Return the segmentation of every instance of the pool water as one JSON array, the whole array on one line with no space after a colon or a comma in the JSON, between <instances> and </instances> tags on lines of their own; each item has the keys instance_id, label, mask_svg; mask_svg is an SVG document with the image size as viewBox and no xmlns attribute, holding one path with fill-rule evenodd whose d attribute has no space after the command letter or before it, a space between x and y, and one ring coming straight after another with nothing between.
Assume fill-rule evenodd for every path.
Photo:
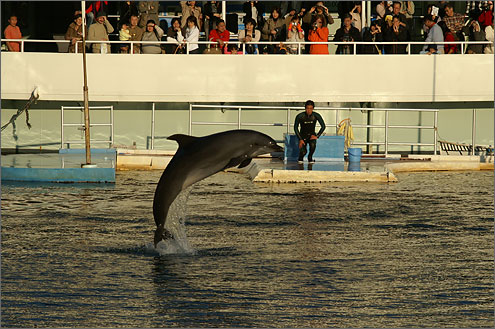
<instances>
[{"instance_id":1,"label":"pool water","mask_svg":"<svg viewBox=\"0 0 495 329\"><path fill-rule=\"evenodd\" d=\"M494 172L397 174L399 182L392 184L362 183L303 184L253 184L244 174L220 173L194 185L188 198L185 228L192 252L161 255L150 247L155 226L152 214L153 196L161 171L118 172L116 185L2 184L1 326L7 327L386 327L494 327Z\"/></svg>"}]
</instances>

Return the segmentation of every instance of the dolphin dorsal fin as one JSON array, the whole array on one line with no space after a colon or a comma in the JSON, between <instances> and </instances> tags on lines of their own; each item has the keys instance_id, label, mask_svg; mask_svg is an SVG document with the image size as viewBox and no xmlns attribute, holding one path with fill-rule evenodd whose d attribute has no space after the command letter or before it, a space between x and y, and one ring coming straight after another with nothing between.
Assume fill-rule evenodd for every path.
<instances>
[{"instance_id":1,"label":"dolphin dorsal fin","mask_svg":"<svg viewBox=\"0 0 495 329\"><path fill-rule=\"evenodd\" d=\"M180 148L182 148L186 147L192 142L198 139L198 137L191 136L182 134L175 134L173 135L168 137L167 139L170 140L174 140L178 143Z\"/></svg>"}]
</instances>

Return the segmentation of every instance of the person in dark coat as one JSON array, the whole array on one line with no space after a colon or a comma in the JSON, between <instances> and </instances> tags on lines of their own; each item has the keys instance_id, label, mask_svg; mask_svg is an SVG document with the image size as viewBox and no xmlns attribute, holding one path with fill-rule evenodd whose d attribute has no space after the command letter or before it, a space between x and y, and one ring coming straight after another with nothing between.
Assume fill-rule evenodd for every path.
<instances>
[{"instance_id":1,"label":"person in dark coat","mask_svg":"<svg viewBox=\"0 0 495 329\"><path fill-rule=\"evenodd\" d=\"M361 41L361 36L359 30L352 25L352 16L348 14L344 16L344 21L343 26L336 31L333 41L346 42ZM348 45L338 45L337 49L336 54L354 54L354 46L352 45L346 46ZM359 47L356 48L359 49Z\"/></svg>"},{"instance_id":2,"label":"person in dark coat","mask_svg":"<svg viewBox=\"0 0 495 329\"><path fill-rule=\"evenodd\" d=\"M260 32L263 28L264 24L263 14L265 9L264 4L260 1L246 1L243 5L243 12L246 14L244 18L244 25L251 18L255 20L256 24L256 29L260 30ZM256 17L253 17L253 13L256 13Z\"/></svg>"},{"instance_id":3,"label":"person in dark coat","mask_svg":"<svg viewBox=\"0 0 495 329\"><path fill-rule=\"evenodd\" d=\"M394 16L392 21L392 25L384 31L384 41L389 42L401 42L408 41L407 32L406 28L400 24L401 22L399 16ZM407 44L393 44L391 45L385 45L385 54L406 54Z\"/></svg>"},{"instance_id":4,"label":"person in dark coat","mask_svg":"<svg viewBox=\"0 0 495 329\"><path fill-rule=\"evenodd\" d=\"M139 13L136 1L122 1L120 2L119 3L119 11L120 17L119 21L117 25L117 30L121 28L122 24L130 24L130 17L133 16L139 16Z\"/></svg>"},{"instance_id":5,"label":"person in dark coat","mask_svg":"<svg viewBox=\"0 0 495 329\"><path fill-rule=\"evenodd\" d=\"M381 20L376 20L371 23L370 28L365 30L363 36L363 41L368 42L383 42L383 36L381 28ZM376 54L381 53L382 50L381 45L372 44L374 45L364 45L361 47L362 53L367 54Z\"/></svg>"}]
</instances>

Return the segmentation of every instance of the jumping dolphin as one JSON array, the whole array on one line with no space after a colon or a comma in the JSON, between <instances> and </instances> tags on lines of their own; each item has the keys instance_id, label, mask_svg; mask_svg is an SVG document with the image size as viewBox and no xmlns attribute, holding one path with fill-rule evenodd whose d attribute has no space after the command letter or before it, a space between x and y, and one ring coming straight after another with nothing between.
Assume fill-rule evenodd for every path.
<instances>
[{"instance_id":1,"label":"jumping dolphin","mask_svg":"<svg viewBox=\"0 0 495 329\"><path fill-rule=\"evenodd\" d=\"M153 213L155 222L157 226L154 237L155 248L159 241L173 237L165 228L165 223L170 206L181 191L191 185L201 180L225 169L237 166L241 168L246 166L251 162L252 158L265 153L278 152L284 150L270 137L254 130L232 130L201 137L196 137L179 134L172 135L167 139L178 141L179 148L164 171L158 183L153 200Z\"/></svg>"}]
</instances>

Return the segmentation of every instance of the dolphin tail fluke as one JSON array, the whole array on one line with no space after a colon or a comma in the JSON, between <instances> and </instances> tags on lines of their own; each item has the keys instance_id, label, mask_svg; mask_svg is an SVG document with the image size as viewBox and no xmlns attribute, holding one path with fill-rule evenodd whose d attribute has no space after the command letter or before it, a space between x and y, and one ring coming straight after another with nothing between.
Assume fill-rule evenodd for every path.
<instances>
[{"instance_id":1,"label":"dolphin tail fluke","mask_svg":"<svg viewBox=\"0 0 495 329\"><path fill-rule=\"evenodd\" d=\"M155 248L160 241L169 239L173 239L173 235L167 230L165 229L163 225L159 225L155 231L154 238L154 244Z\"/></svg>"}]
</instances>

